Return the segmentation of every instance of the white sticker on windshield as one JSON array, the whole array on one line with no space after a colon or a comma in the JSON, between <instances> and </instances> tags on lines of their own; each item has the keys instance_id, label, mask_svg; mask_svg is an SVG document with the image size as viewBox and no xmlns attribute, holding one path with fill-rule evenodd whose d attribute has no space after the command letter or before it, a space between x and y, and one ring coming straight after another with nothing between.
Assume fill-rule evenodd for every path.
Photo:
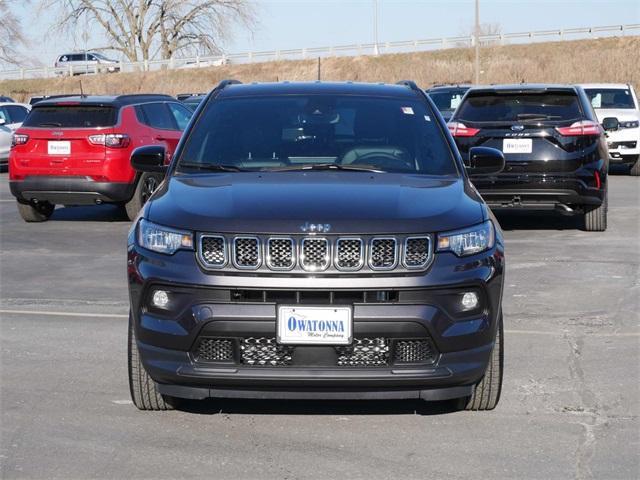
<instances>
[{"instance_id":1,"label":"white sticker on windshield","mask_svg":"<svg viewBox=\"0 0 640 480\"><path fill-rule=\"evenodd\" d=\"M413 115L414 113L412 107L402 107L402 112L405 114Z\"/></svg>"},{"instance_id":2,"label":"white sticker on windshield","mask_svg":"<svg viewBox=\"0 0 640 480\"><path fill-rule=\"evenodd\" d=\"M430 122L431 120L429 115L424 115L424 117L425 121L426 121Z\"/></svg>"}]
</instances>

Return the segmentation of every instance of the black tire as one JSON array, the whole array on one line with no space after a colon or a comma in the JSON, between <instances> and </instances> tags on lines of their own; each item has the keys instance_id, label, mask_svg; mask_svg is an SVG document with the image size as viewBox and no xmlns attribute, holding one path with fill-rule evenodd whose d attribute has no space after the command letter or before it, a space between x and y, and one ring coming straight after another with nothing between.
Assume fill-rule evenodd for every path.
<instances>
[{"instance_id":1,"label":"black tire","mask_svg":"<svg viewBox=\"0 0 640 480\"><path fill-rule=\"evenodd\" d=\"M630 167L630 175L633 176L640 176L640 156L636 156L636 160L635 161Z\"/></svg>"},{"instance_id":2,"label":"black tire","mask_svg":"<svg viewBox=\"0 0 640 480\"><path fill-rule=\"evenodd\" d=\"M161 411L164 410L173 410L177 402L175 398L164 396L159 393L155 383L147 373L140 359L136 341L132 317L130 313L129 318L128 347L128 369L130 393L133 402L136 407L141 410Z\"/></svg>"},{"instance_id":3,"label":"black tire","mask_svg":"<svg viewBox=\"0 0 640 480\"><path fill-rule=\"evenodd\" d=\"M602 232L606 230L607 226L608 196L608 194L605 190L605 195L602 203L598 207L588 206L585 207L584 220L584 227L585 231L595 231Z\"/></svg>"},{"instance_id":4,"label":"black tire","mask_svg":"<svg viewBox=\"0 0 640 480\"><path fill-rule=\"evenodd\" d=\"M55 208L55 205L48 202L40 202L36 204L17 202L18 211L23 220L30 223L47 221L51 216Z\"/></svg>"},{"instance_id":5,"label":"black tire","mask_svg":"<svg viewBox=\"0 0 640 480\"><path fill-rule=\"evenodd\" d=\"M162 174L150 173L143 173L139 178L133 195L129 202L125 203L125 207L128 218L132 221L136 218L140 210L164 178Z\"/></svg>"},{"instance_id":6,"label":"black tire","mask_svg":"<svg viewBox=\"0 0 640 480\"><path fill-rule=\"evenodd\" d=\"M465 410L479 411L495 409L500 399L503 376L504 354L503 325L502 314L500 314L497 334L496 338L487 369L483 378L479 383L474 386L473 394L466 399Z\"/></svg>"}]
</instances>

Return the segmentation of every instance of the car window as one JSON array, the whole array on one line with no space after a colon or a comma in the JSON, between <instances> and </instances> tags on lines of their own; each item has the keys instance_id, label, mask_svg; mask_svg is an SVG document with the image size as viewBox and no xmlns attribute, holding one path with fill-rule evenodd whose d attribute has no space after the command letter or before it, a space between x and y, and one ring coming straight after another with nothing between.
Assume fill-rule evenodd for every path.
<instances>
[{"instance_id":1,"label":"car window","mask_svg":"<svg viewBox=\"0 0 640 480\"><path fill-rule=\"evenodd\" d=\"M169 130L176 130L177 128L175 120L165 103L148 103L140 106L140 110L142 111L144 118L144 123L154 128Z\"/></svg>"},{"instance_id":2,"label":"car window","mask_svg":"<svg viewBox=\"0 0 640 480\"><path fill-rule=\"evenodd\" d=\"M26 108L16 105L9 105L5 107L8 112L10 119L10 123L19 123L23 122L29 112Z\"/></svg>"},{"instance_id":3,"label":"car window","mask_svg":"<svg viewBox=\"0 0 640 480\"><path fill-rule=\"evenodd\" d=\"M187 108L182 105L175 103L169 103L169 107L174 117L179 130L184 130L188 124L191 118L193 112Z\"/></svg>"},{"instance_id":4,"label":"car window","mask_svg":"<svg viewBox=\"0 0 640 480\"><path fill-rule=\"evenodd\" d=\"M232 165L243 169L270 170L319 164L329 164L353 167L372 168L389 172L440 175L457 174L457 168L445 137L438 125L428 104L412 99L363 96L285 95L281 96L225 99L209 103L192 129L180 159L178 168L192 169L204 164Z\"/></svg>"},{"instance_id":5,"label":"car window","mask_svg":"<svg viewBox=\"0 0 640 480\"><path fill-rule=\"evenodd\" d=\"M635 109L633 97L629 89L584 89L594 109L595 108L626 109Z\"/></svg>"},{"instance_id":6,"label":"car window","mask_svg":"<svg viewBox=\"0 0 640 480\"><path fill-rule=\"evenodd\" d=\"M104 106L79 105L39 106L36 104L23 123L24 127L85 128L111 126L115 125L117 120L117 109L112 107Z\"/></svg>"},{"instance_id":7,"label":"car window","mask_svg":"<svg viewBox=\"0 0 640 480\"><path fill-rule=\"evenodd\" d=\"M437 107L440 111L444 111L448 110L452 111L456 109L460 103L466 91L465 89L457 89L455 90L450 90L430 92L428 93L429 97L433 100Z\"/></svg>"},{"instance_id":8,"label":"car window","mask_svg":"<svg viewBox=\"0 0 640 480\"><path fill-rule=\"evenodd\" d=\"M582 117L578 96L574 92L512 93L502 93L484 92L467 96L461 105L455 119L464 122L505 122L510 123L529 119L536 120L566 121L572 119L578 119Z\"/></svg>"},{"instance_id":9,"label":"car window","mask_svg":"<svg viewBox=\"0 0 640 480\"><path fill-rule=\"evenodd\" d=\"M0 119L4 120L5 125L6 124L10 123L8 113L5 108L6 107L0 107Z\"/></svg>"},{"instance_id":10,"label":"car window","mask_svg":"<svg viewBox=\"0 0 640 480\"><path fill-rule=\"evenodd\" d=\"M87 60L92 61L96 61L97 59L94 55L88 54L87 56Z\"/></svg>"}]
</instances>

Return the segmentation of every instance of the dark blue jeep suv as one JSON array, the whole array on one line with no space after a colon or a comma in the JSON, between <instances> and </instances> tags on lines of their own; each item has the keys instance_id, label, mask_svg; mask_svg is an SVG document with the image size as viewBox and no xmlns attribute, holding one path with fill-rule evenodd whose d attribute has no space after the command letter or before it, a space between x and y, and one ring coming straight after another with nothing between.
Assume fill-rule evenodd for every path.
<instances>
[{"instance_id":1,"label":"dark blue jeep suv","mask_svg":"<svg viewBox=\"0 0 640 480\"><path fill-rule=\"evenodd\" d=\"M417 398L428 400L462 399L467 409L482 410L495 408L501 391L503 358L502 295L505 263L502 233L497 222L470 182L452 137L432 101L412 81L398 84L310 83L246 84L226 80L211 92L197 109L168 168L164 165L165 153L161 146L140 147L132 155L132 165L142 172L166 172L166 178L135 220L128 239L128 277L130 297L129 378L133 403L142 410L169 409L181 398L200 399L222 397L328 399ZM504 155L494 148L471 148L468 170L476 174L494 174L504 167Z\"/></svg>"}]
</instances>

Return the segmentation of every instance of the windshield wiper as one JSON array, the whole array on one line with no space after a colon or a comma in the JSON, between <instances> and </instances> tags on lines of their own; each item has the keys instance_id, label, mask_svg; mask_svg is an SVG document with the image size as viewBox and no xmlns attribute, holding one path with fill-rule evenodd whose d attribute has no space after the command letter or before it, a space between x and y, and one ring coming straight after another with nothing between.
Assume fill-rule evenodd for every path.
<instances>
[{"instance_id":1,"label":"windshield wiper","mask_svg":"<svg viewBox=\"0 0 640 480\"><path fill-rule=\"evenodd\" d=\"M201 170L211 171L232 172L238 172L249 171L233 165L198 163L185 163L183 162L179 164L179 168L191 168Z\"/></svg>"},{"instance_id":2,"label":"windshield wiper","mask_svg":"<svg viewBox=\"0 0 640 480\"><path fill-rule=\"evenodd\" d=\"M37 126L44 127L62 127L62 124L59 122L43 122L45 123L41 123Z\"/></svg>"},{"instance_id":3,"label":"windshield wiper","mask_svg":"<svg viewBox=\"0 0 640 480\"><path fill-rule=\"evenodd\" d=\"M385 173L384 171L376 168L374 166L364 165L359 166L355 165L344 165L332 163L324 163L320 164L308 164L293 166L289 166L280 168L272 169L272 171L282 172L291 171L321 170L331 170L354 171L380 173Z\"/></svg>"},{"instance_id":4,"label":"windshield wiper","mask_svg":"<svg viewBox=\"0 0 640 480\"><path fill-rule=\"evenodd\" d=\"M561 116L532 113L520 113L522 114L517 114L517 119L540 119L547 120L558 119L562 118Z\"/></svg>"}]
</instances>

